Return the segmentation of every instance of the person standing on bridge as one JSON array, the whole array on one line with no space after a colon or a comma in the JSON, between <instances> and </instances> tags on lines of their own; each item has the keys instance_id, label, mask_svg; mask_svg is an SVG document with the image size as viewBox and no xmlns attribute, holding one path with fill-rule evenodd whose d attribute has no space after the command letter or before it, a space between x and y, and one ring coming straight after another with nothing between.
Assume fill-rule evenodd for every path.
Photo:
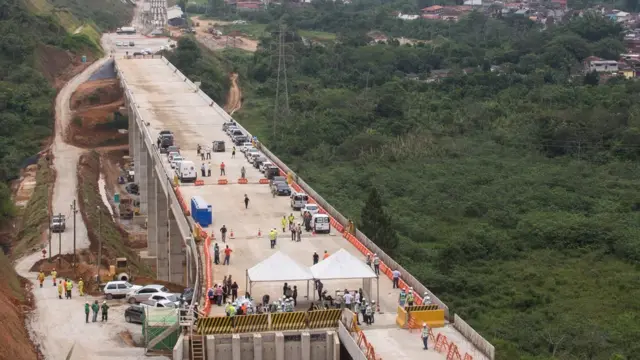
<instances>
[{"instance_id":1,"label":"person standing on bridge","mask_svg":"<svg viewBox=\"0 0 640 360\"><path fill-rule=\"evenodd\" d=\"M207 176L210 177L211 177L211 163L209 160L207 167Z\"/></svg>"},{"instance_id":2,"label":"person standing on bridge","mask_svg":"<svg viewBox=\"0 0 640 360\"><path fill-rule=\"evenodd\" d=\"M224 162L221 162L220 167L220 176L226 176L225 167L225 166Z\"/></svg>"},{"instance_id":3,"label":"person standing on bridge","mask_svg":"<svg viewBox=\"0 0 640 360\"><path fill-rule=\"evenodd\" d=\"M414 299L413 288L410 287L409 291L408 292L406 300L407 300L407 306L413 306L414 304Z\"/></svg>"},{"instance_id":4,"label":"person standing on bridge","mask_svg":"<svg viewBox=\"0 0 640 360\"><path fill-rule=\"evenodd\" d=\"M106 302L107 301L103 301L103 303L101 307L102 313L101 321L103 322L108 320L108 311L109 307Z\"/></svg>"},{"instance_id":5,"label":"person standing on bridge","mask_svg":"<svg viewBox=\"0 0 640 360\"><path fill-rule=\"evenodd\" d=\"M232 159L235 158L236 149L235 146L233 146L232 151L232 155L231 157Z\"/></svg>"},{"instance_id":6,"label":"person standing on bridge","mask_svg":"<svg viewBox=\"0 0 640 360\"><path fill-rule=\"evenodd\" d=\"M428 346L429 330L426 323L423 323L423 327L421 333L421 337L423 342L424 348L424 350L428 350Z\"/></svg>"},{"instance_id":7,"label":"person standing on bridge","mask_svg":"<svg viewBox=\"0 0 640 360\"><path fill-rule=\"evenodd\" d=\"M282 216L284 217L281 220L282 232L285 233L287 224L287 221L286 216Z\"/></svg>"},{"instance_id":8,"label":"person standing on bridge","mask_svg":"<svg viewBox=\"0 0 640 360\"><path fill-rule=\"evenodd\" d=\"M87 324L89 319L90 307L89 302L86 302L84 306L85 316L85 320Z\"/></svg>"},{"instance_id":9,"label":"person standing on bridge","mask_svg":"<svg viewBox=\"0 0 640 360\"><path fill-rule=\"evenodd\" d=\"M201 145L199 144L197 144L197 155L200 156L202 151Z\"/></svg>"},{"instance_id":10,"label":"person standing on bridge","mask_svg":"<svg viewBox=\"0 0 640 360\"><path fill-rule=\"evenodd\" d=\"M319 255L314 250L313 257L313 265L316 265L318 263L319 259Z\"/></svg>"},{"instance_id":11,"label":"person standing on bridge","mask_svg":"<svg viewBox=\"0 0 640 360\"><path fill-rule=\"evenodd\" d=\"M72 294L73 282L71 280L67 280L66 287L67 293L66 295L67 299L71 299L72 298Z\"/></svg>"},{"instance_id":12,"label":"person standing on bridge","mask_svg":"<svg viewBox=\"0 0 640 360\"><path fill-rule=\"evenodd\" d=\"M205 177L206 175L205 164L203 163L205 162L201 163L201 171L202 177Z\"/></svg>"},{"instance_id":13,"label":"person standing on bridge","mask_svg":"<svg viewBox=\"0 0 640 360\"><path fill-rule=\"evenodd\" d=\"M248 209L248 205L250 200L249 199L247 195L245 193L244 198L245 209ZM244 179L244 174L243 177Z\"/></svg>"},{"instance_id":14,"label":"person standing on bridge","mask_svg":"<svg viewBox=\"0 0 640 360\"><path fill-rule=\"evenodd\" d=\"M217 243L215 243L214 246L214 262L217 266L219 263L219 259L220 251L219 247Z\"/></svg>"},{"instance_id":15,"label":"person standing on bridge","mask_svg":"<svg viewBox=\"0 0 640 360\"><path fill-rule=\"evenodd\" d=\"M211 151L212 151L211 147L207 147L206 150L206 159L209 160L211 159Z\"/></svg>"},{"instance_id":16,"label":"person standing on bridge","mask_svg":"<svg viewBox=\"0 0 640 360\"><path fill-rule=\"evenodd\" d=\"M245 179L246 173L245 167L243 166L242 165L241 172L241 178L244 179ZM245 193L245 197L246 199L246 195Z\"/></svg>"},{"instance_id":17,"label":"person standing on bridge","mask_svg":"<svg viewBox=\"0 0 640 360\"><path fill-rule=\"evenodd\" d=\"M224 251L225 255L225 256L224 260L223 265L230 265L230 256L232 252L228 245L227 245Z\"/></svg>"},{"instance_id":18,"label":"person standing on bridge","mask_svg":"<svg viewBox=\"0 0 640 360\"><path fill-rule=\"evenodd\" d=\"M227 229L225 225L223 225L220 230L221 234L221 236L223 243L227 241L226 240Z\"/></svg>"},{"instance_id":19,"label":"person standing on bridge","mask_svg":"<svg viewBox=\"0 0 640 360\"><path fill-rule=\"evenodd\" d=\"M99 311L99 307L98 300L95 300L93 304L91 305L92 311L92 322L96 322L97 320L97 316Z\"/></svg>"},{"instance_id":20,"label":"person standing on bridge","mask_svg":"<svg viewBox=\"0 0 640 360\"><path fill-rule=\"evenodd\" d=\"M45 278L45 275L43 271L41 270L38 275L38 280L40 284L40 289L41 287L42 289Z\"/></svg>"},{"instance_id":21,"label":"person standing on bridge","mask_svg":"<svg viewBox=\"0 0 640 360\"><path fill-rule=\"evenodd\" d=\"M270 229L269 235L270 245L271 249L274 249L276 245L277 236L277 232L275 228L274 227L271 231Z\"/></svg>"},{"instance_id":22,"label":"person standing on bridge","mask_svg":"<svg viewBox=\"0 0 640 360\"><path fill-rule=\"evenodd\" d=\"M60 280L58 286L58 291L59 299L62 299L62 295L64 291L64 286L62 280Z\"/></svg>"},{"instance_id":23,"label":"person standing on bridge","mask_svg":"<svg viewBox=\"0 0 640 360\"><path fill-rule=\"evenodd\" d=\"M54 267L51 272L52 280L53 282L53 286L56 286L57 272Z\"/></svg>"},{"instance_id":24,"label":"person standing on bridge","mask_svg":"<svg viewBox=\"0 0 640 360\"><path fill-rule=\"evenodd\" d=\"M296 227L296 232L297 242L301 242L301 240L302 228L300 223L298 223Z\"/></svg>"},{"instance_id":25,"label":"person standing on bridge","mask_svg":"<svg viewBox=\"0 0 640 360\"><path fill-rule=\"evenodd\" d=\"M84 283L82 279L83 278L80 278L78 284L79 295L82 296L84 296Z\"/></svg>"},{"instance_id":26,"label":"person standing on bridge","mask_svg":"<svg viewBox=\"0 0 640 360\"><path fill-rule=\"evenodd\" d=\"M380 274L380 269L379 271L380 264L380 260L376 253L373 257L374 272L379 276Z\"/></svg>"},{"instance_id":27,"label":"person standing on bridge","mask_svg":"<svg viewBox=\"0 0 640 360\"><path fill-rule=\"evenodd\" d=\"M291 212L289 218L288 216L288 221L290 226L295 225L295 217Z\"/></svg>"},{"instance_id":28,"label":"person standing on bridge","mask_svg":"<svg viewBox=\"0 0 640 360\"><path fill-rule=\"evenodd\" d=\"M396 269L392 271L392 277L393 287L394 289L399 288L399 281L401 274L399 270L397 269Z\"/></svg>"}]
</instances>

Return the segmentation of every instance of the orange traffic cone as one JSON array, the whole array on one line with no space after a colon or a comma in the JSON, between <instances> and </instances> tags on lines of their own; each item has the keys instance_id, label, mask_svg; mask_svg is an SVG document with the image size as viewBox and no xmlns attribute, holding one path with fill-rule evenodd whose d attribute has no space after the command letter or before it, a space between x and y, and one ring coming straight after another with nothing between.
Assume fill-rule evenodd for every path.
<instances>
[{"instance_id":1,"label":"orange traffic cone","mask_svg":"<svg viewBox=\"0 0 640 360\"><path fill-rule=\"evenodd\" d=\"M231 228L230 235L230 239L234 239L234 233L232 229Z\"/></svg>"}]
</instances>

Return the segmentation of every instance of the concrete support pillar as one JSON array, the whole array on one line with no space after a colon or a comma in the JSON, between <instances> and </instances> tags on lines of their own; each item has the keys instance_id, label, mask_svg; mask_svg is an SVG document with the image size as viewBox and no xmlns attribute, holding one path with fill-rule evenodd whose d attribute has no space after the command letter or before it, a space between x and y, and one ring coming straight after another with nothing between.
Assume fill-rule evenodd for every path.
<instances>
[{"instance_id":1,"label":"concrete support pillar","mask_svg":"<svg viewBox=\"0 0 640 360\"><path fill-rule=\"evenodd\" d=\"M333 360L340 360L340 342L339 337L335 332L331 331L333 340L333 345L332 349L333 351Z\"/></svg>"},{"instance_id":2,"label":"concrete support pillar","mask_svg":"<svg viewBox=\"0 0 640 360\"><path fill-rule=\"evenodd\" d=\"M310 334L307 332L302 332L301 335L301 360L311 360L311 353Z\"/></svg>"},{"instance_id":3,"label":"concrete support pillar","mask_svg":"<svg viewBox=\"0 0 640 360\"><path fill-rule=\"evenodd\" d=\"M169 209L167 195L161 191L157 192L156 227L156 236L157 240L156 245L156 251L157 263L156 261L157 275L158 279L165 281L170 281L169 254ZM158 181L163 181L159 179Z\"/></svg>"},{"instance_id":4,"label":"concrete support pillar","mask_svg":"<svg viewBox=\"0 0 640 360\"><path fill-rule=\"evenodd\" d=\"M188 336L183 336L183 359L191 359L190 354L190 337Z\"/></svg>"},{"instance_id":5,"label":"concrete support pillar","mask_svg":"<svg viewBox=\"0 0 640 360\"><path fill-rule=\"evenodd\" d=\"M140 154L140 130L137 123L136 119L136 115L132 110L131 113L132 134L130 138L130 156L132 156L134 161L135 182L139 182L140 170L140 161L141 163ZM136 105L132 102L131 106L133 107Z\"/></svg>"},{"instance_id":6,"label":"concrete support pillar","mask_svg":"<svg viewBox=\"0 0 640 360\"><path fill-rule=\"evenodd\" d=\"M159 200L165 198L161 185L159 183L160 180L155 175L153 178L153 186L148 189L149 204L147 222L147 255L153 257L157 256L158 228L158 218L157 214L159 205L158 204Z\"/></svg>"},{"instance_id":7,"label":"concrete support pillar","mask_svg":"<svg viewBox=\"0 0 640 360\"><path fill-rule=\"evenodd\" d=\"M325 343L326 349L326 360L333 360L334 358L334 352L333 350L335 333L332 331L327 331L326 336L326 345Z\"/></svg>"},{"instance_id":8,"label":"concrete support pillar","mask_svg":"<svg viewBox=\"0 0 640 360\"><path fill-rule=\"evenodd\" d=\"M183 236L178 227L177 221L172 211L169 215L169 253L170 281L179 284L185 284L186 282L185 274L186 262L186 253Z\"/></svg>"},{"instance_id":9,"label":"concrete support pillar","mask_svg":"<svg viewBox=\"0 0 640 360\"><path fill-rule=\"evenodd\" d=\"M261 334L254 334L253 341L253 346L254 352L253 350L254 355L253 360L262 360L263 358L263 346Z\"/></svg>"},{"instance_id":10,"label":"concrete support pillar","mask_svg":"<svg viewBox=\"0 0 640 360\"><path fill-rule=\"evenodd\" d=\"M233 334L232 339L232 360L241 360L241 342L240 335L238 334Z\"/></svg>"},{"instance_id":11,"label":"concrete support pillar","mask_svg":"<svg viewBox=\"0 0 640 360\"><path fill-rule=\"evenodd\" d=\"M276 352L275 360L285 360L285 354L284 337L283 333L279 332L278 331L275 335L275 354Z\"/></svg>"},{"instance_id":12,"label":"concrete support pillar","mask_svg":"<svg viewBox=\"0 0 640 360\"><path fill-rule=\"evenodd\" d=\"M215 336L211 335L207 335L205 344L206 350L205 349L206 356L206 360L215 360L216 351L215 342Z\"/></svg>"},{"instance_id":13,"label":"concrete support pillar","mask_svg":"<svg viewBox=\"0 0 640 360\"><path fill-rule=\"evenodd\" d=\"M141 132L139 145L140 149L140 176L138 181L140 194L140 213L146 215L148 214L148 200L147 196L148 190L148 173L149 169L152 165L152 161L150 152L148 151L153 151L147 148L144 142L142 132Z\"/></svg>"}]
</instances>

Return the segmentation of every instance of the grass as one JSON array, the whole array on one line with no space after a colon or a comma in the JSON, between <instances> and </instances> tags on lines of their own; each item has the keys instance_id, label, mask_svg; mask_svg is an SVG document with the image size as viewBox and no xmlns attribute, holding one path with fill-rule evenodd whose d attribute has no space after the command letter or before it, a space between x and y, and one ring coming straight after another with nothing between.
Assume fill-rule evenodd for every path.
<instances>
[{"instance_id":1,"label":"grass","mask_svg":"<svg viewBox=\"0 0 640 360\"><path fill-rule=\"evenodd\" d=\"M47 162L43 157L38 162L39 167L36 177L36 185L33 193L26 207L22 212L23 216L21 228L16 237L15 245L12 251L13 258L16 258L27 251L37 246L41 240L42 232L47 228L49 220L49 194L53 186L54 180L54 175Z\"/></svg>"},{"instance_id":2,"label":"grass","mask_svg":"<svg viewBox=\"0 0 640 360\"><path fill-rule=\"evenodd\" d=\"M232 31L238 31L244 34L247 38L258 39L264 35L267 25L263 24L231 24L222 26L221 25L222 31L225 35Z\"/></svg>"},{"instance_id":3,"label":"grass","mask_svg":"<svg viewBox=\"0 0 640 360\"><path fill-rule=\"evenodd\" d=\"M336 39L336 35L332 33L325 32L319 31L299 30L298 33L300 36L314 40L323 41L333 41Z\"/></svg>"},{"instance_id":4,"label":"grass","mask_svg":"<svg viewBox=\"0 0 640 360\"><path fill-rule=\"evenodd\" d=\"M126 257L132 272L132 276L152 276L153 274L150 268L141 262L137 254L126 246L126 233L118 227L112 219L109 211L103 202L99 191L98 184L100 169L100 156L95 150L82 155L79 162L78 173L78 192L79 204L83 219L86 224L92 252L97 253L100 240L102 244L102 266L113 263L116 257Z\"/></svg>"}]
</instances>

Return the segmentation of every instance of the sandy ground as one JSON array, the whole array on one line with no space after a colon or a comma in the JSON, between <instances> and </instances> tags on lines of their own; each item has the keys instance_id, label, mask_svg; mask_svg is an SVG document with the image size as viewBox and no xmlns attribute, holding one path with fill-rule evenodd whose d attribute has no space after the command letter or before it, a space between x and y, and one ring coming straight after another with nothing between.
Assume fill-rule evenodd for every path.
<instances>
[{"instance_id":1,"label":"sandy ground","mask_svg":"<svg viewBox=\"0 0 640 360\"><path fill-rule=\"evenodd\" d=\"M225 109L230 115L232 115L241 108L242 104L242 94L240 89L238 85L238 74L232 73L230 77L231 83L231 88L230 88Z\"/></svg>"},{"instance_id":2,"label":"sandy ground","mask_svg":"<svg viewBox=\"0 0 640 360\"><path fill-rule=\"evenodd\" d=\"M18 186L18 188L14 197L14 202L17 207L26 207L35 189L37 183L36 180L37 165L30 165L23 170Z\"/></svg>"},{"instance_id":3,"label":"sandy ground","mask_svg":"<svg viewBox=\"0 0 640 360\"><path fill-rule=\"evenodd\" d=\"M258 42L248 38L240 36L234 38L223 35L218 39L214 38L207 30L210 26L217 27L215 26L231 24L230 22L200 19L196 16L191 18L194 23L199 23L199 27L195 27L196 31L196 39L211 50L220 50L229 47L236 47L247 51L254 52L257 50ZM175 34L179 36L182 34Z\"/></svg>"},{"instance_id":4,"label":"sandy ground","mask_svg":"<svg viewBox=\"0 0 640 360\"><path fill-rule=\"evenodd\" d=\"M73 347L71 359L84 360L100 359L129 360L146 358L143 348L131 348L119 335L120 331L131 330L134 338L139 338L141 333L139 325L126 324L122 314L127 306L118 306L118 301L110 301L113 307L110 313L111 321L104 324L84 324L83 305L85 301L94 301L92 297L82 298L76 297L71 300L59 300L55 289L49 281L45 283L50 286L40 289L36 284L36 274L29 271L32 265L42 256L38 251L19 260L16 265L16 271L33 283L36 308L28 317L27 324L33 339L39 346L46 359L64 359ZM77 183L76 174L78 159L83 150L65 143L66 130L72 117L72 113L69 107L70 98L76 88L88 79L90 75L107 61L107 57L97 61L80 74L71 79L60 91L56 99L56 134L52 149L57 176L54 191L52 207L53 212L70 215L70 205L76 197L76 189ZM80 215L76 223L77 251L90 247L86 227ZM61 243L62 253L73 253L73 221L67 221L67 230L62 234ZM103 46L109 50L108 44L103 36Z\"/></svg>"}]
</instances>

